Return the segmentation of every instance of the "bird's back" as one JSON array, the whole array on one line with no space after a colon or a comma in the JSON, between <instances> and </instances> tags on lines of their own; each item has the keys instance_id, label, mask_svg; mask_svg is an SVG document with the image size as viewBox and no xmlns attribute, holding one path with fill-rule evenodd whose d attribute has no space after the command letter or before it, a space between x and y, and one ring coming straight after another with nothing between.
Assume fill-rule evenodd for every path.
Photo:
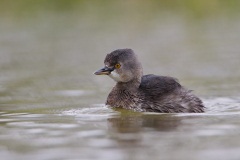
<instances>
[{"instance_id":1,"label":"bird's back","mask_svg":"<svg viewBox=\"0 0 240 160\"><path fill-rule=\"evenodd\" d=\"M144 99L143 103L145 104L141 105L146 111L161 112L168 112L172 113L181 112L203 112L204 107L201 100L193 94L188 90L183 87L179 84L177 79L171 77L151 75L153 74L149 75L146 75L142 77L141 85L140 85L139 89L142 94L143 94Z\"/></svg>"},{"instance_id":2,"label":"bird's back","mask_svg":"<svg viewBox=\"0 0 240 160\"><path fill-rule=\"evenodd\" d=\"M151 74L147 75L142 76L141 83L139 89L143 91L146 95L153 96L153 97L158 96L156 97L162 96L174 91L175 90L181 88L181 85L179 84L177 79L171 77L163 76L158 76Z\"/></svg>"}]
</instances>

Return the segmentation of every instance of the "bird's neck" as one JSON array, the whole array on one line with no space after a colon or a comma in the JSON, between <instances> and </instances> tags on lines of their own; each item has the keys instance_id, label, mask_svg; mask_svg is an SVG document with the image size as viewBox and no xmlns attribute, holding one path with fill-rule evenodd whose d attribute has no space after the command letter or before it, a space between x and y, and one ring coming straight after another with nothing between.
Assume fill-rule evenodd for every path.
<instances>
[{"instance_id":1,"label":"bird's neck","mask_svg":"<svg viewBox=\"0 0 240 160\"><path fill-rule=\"evenodd\" d=\"M141 83L141 79L134 79L134 80L127 82L118 82L115 87L119 90L127 90L135 92L139 87Z\"/></svg>"}]
</instances>

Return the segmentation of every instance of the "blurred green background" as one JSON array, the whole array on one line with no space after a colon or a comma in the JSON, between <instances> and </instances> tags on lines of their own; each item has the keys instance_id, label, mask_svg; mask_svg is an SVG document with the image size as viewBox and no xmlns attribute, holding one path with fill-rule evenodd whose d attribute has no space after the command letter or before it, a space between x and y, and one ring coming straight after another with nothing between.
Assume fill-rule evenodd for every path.
<instances>
[{"instance_id":1,"label":"blurred green background","mask_svg":"<svg viewBox=\"0 0 240 160\"><path fill-rule=\"evenodd\" d=\"M186 85L194 88L201 95L238 95L240 73L239 66L240 17L240 2L236 0L196 0L146 1L140 0L120 1L100 0L102 1L66 0L0 0L0 71L6 76L0 76L5 80L1 82L11 88L12 79L7 75L16 76L21 82L25 77L29 82L32 77L35 84L37 80L45 78L45 83L40 83L37 91L51 87L68 89L83 88L90 88L94 90L105 81L109 82L105 87L108 91L113 84L110 79L91 76L92 72L103 65L103 60L106 54L118 48L132 48L138 55L143 64L145 73L152 73L177 77ZM47 81L48 77L54 79L56 85Z\"/></svg>"},{"instance_id":2,"label":"blurred green background","mask_svg":"<svg viewBox=\"0 0 240 160\"><path fill-rule=\"evenodd\" d=\"M239 95L239 87L240 72L239 68L240 50L240 18L240 2L236 0L195 0L145 1L141 0L117 1L103 0L99 1L69 0L19 0L15 1L3 0L0 3L0 68L1 76L0 83L2 87L1 94L12 99L27 99L26 95L34 95L33 101L40 99L48 99L52 97L43 97L45 93L61 90L85 89L97 94L86 103L93 103L93 100L102 103L105 96L114 84L111 79L92 75L94 71L103 65L103 60L106 54L118 48L132 48L138 55L143 65L145 74L151 73L176 77L186 86L193 89L201 96L229 96ZM101 93L94 92L101 89Z\"/></svg>"},{"instance_id":3,"label":"blurred green background","mask_svg":"<svg viewBox=\"0 0 240 160\"><path fill-rule=\"evenodd\" d=\"M6 160L16 159L21 160L32 159L36 160L51 159L114 159L160 159L191 159L195 160L210 159L239 159L239 126L240 54L240 0L125 0L0 0L0 125L0 157ZM151 73L176 77L180 80L181 84L194 91L205 103L207 113L197 115L181 114L144 114L119 113L105 107L104 102L114 83L110 78L102 76L96 76L91 73L103 66L103 61L106 54L118 48L132 48L138 55L144 69L145 75Z\"/></svg>"},{"instance_id":4,"label":"blurred green background","mask_svg":"<svg viewBox=\"0 0 240 160\"><path fill-rule=\"evenodd\" d=\"M135 13L142 14L140 13L147 12L145 15L154 17L154 14L165 12L169 12L185 14L191 14L187 17L201 17L205 18L208 17L221 15L230 13L235 14L239 11L239 1L235 0L223 1L225 0L214 0L210 1L204 0L176 0L168 1L158 0L145 1L141 0L119 1L102 0L100 1L94 0L90 2L86 0L69 0L71 1L63 0L19 0L15 1L1 0L1 13L6 14L13 17L26 16L30 14L33 16L38 15L36 14L43 11L50 12L60 12L58 13L66 12L70 12L74 10L80 13L86 13L90 11L101 14L97 16L105 15L111 11L112 15L110 17L118 14Z\"/></svg>"}]
</instances>

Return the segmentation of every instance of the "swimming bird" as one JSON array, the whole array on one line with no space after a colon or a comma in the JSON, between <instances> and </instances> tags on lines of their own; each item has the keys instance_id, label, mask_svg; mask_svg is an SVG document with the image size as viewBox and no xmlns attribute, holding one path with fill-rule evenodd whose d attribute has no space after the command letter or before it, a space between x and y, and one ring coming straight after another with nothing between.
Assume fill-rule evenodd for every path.
<instances>
[{"instance_id":1,"label":"swimming bird","mask_svg":"<svg viewBox=\"0 0 240 160\"><path fill-rule=\"evenodd\" d=\"M98 75L107 75L117 82L111 91L108 96L106 101L106 105L113 107L128 109L139 112L149 112L172 113L199 113L204 112L204 106L202 101L189 90L184 87L179 83L177 79L171 77L165 76L159 76L151 74L143 75L143 71L141 63L139 61L137 56L132 49L118 49L106 55L104 62L105 66L101 69L98 70L93 74Z\"/></svg>"}]
</instances>

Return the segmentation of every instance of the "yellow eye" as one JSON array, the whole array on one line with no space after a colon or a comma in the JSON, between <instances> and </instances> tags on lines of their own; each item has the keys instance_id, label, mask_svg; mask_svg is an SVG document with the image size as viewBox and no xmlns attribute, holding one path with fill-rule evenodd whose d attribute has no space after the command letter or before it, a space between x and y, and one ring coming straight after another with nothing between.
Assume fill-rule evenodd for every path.
<instances>
[{"instance_id":1,"label":"yellow eye","mask_svg":"<svg viewBox=\"0 0 240 160\"><path fill-rule=\"evenodd\" d=\"M116 69L119 69L121 66L118 62L115 66Z\"/></svg>"}]
</instances>

